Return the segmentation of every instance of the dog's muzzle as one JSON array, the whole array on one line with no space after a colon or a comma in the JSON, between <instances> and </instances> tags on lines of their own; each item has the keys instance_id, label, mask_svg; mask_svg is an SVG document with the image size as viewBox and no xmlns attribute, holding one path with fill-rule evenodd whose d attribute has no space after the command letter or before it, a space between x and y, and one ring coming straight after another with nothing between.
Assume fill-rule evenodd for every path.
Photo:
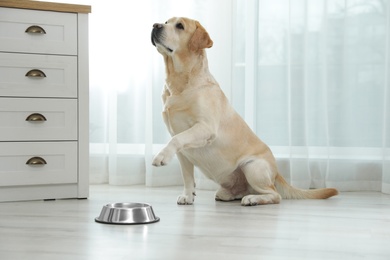
<instances>
[{"instance_id":1,"label":"dog's muzzle","mask_svg":"<svg viewBox=\"0 0 390 260\"><path fill-rule=\"evenodd\" d=\"M157 45L155 44L159 42L159 38L161 34L163 26L162 25L162 24L155 23L153 26L153 29L151 35L151 40L153 45L155 46Z\"/></svg>"},{"instance_id":2,"label":"dog's muzzle","mask_svg":"<svg viewBox=\"0 0 390 260\"><path fill-rule=\"evenodd\" d=\"M166 46L161 42L162 37L163 38L162 34L163 28L163 24L155 23L153 26L153 28L151 34L151 40L153 45L156 46L156 44L158 44L162 46L168 50L169 52L173 52L173 50Z\"/></svg>"}]
</instances>

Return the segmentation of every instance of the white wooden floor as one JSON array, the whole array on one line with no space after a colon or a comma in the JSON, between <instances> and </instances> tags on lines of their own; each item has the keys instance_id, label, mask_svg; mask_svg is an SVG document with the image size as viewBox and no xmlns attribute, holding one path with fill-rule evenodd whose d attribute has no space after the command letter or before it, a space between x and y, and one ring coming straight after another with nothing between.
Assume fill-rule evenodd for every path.
<instances>
[{"instance_id":1,"label":"white wooden floor","mask_svg":"<svg viewBox=\"0 0 390 260\"><path fill-rule=\"evenodd\" d=\"M87 200L68 200L0 203L0 260L91 259L178 259L182 260L197 259L221 259L225 260L264 259L327 259L370 259L390 260L390 196L379 193L345 193L328 200L283 200L281 204L251 207L242 207L239 202L214 202L214 192L199 190L194 206L176 206L176 197L181 191L181 187L159 188L146 188L142 186L128 187L104 186L91 186L91 197ZM103 205L112 202L144 202L151 203L157 216L161 218L160 222L146 225L108 225L94 222L94 218L98 216Z\"/></svg>"}]
</instances>

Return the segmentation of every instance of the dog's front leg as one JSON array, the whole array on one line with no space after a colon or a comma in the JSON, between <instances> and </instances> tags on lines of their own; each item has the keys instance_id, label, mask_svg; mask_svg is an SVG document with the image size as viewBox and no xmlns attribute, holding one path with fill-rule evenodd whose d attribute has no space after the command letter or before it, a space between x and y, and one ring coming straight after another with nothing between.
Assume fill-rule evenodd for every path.
<instances>
[{"instance_id":1,"label":"dog's front leg","mask_svg":"<svg viewBox=\"0 0 390 260\"><path fill-rule=\"evenodd\" d=\"M183 181L184 183L184 187L183 194L179 196L177 200L177 204L182 205L189 205L193 204L194 200L195 192L195 187L194 170L194 166L183 154L179 152L177 155L180 163Z\"/></svg>"},{"instance_id":2,"label":"dog's front leg","mask_svg":"<svg viewBox=\"0 0 390 260\"><path fill-rule=\"evenodd\" d=\"M216 135L214 131L206 124L202 123L196 123L193 127L174 136L172 138L165 148L162 149L154 158L152 164L155 166L163 166L167 164L173 157L176 153L184 149L191 148L195 148L202 147L210 143L215 139Z\"/></svg>"}]
</instances>

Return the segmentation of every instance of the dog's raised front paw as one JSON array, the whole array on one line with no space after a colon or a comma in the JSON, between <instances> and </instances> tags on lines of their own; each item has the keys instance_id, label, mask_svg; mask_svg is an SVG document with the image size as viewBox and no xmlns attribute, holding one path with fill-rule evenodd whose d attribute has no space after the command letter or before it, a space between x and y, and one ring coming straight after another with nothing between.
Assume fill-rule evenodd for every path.
<instances>
[{"instance_id":1,"label":"dog's raised front paw","mask_svg":"<svg viewBox=\"0 0 390 260\"><path fill-rule=\"evenodd\" d=\"M168 164L168 163L172 158L172 156L168 156L161 152L155 156L152 163L153 165L158 167L159 166L163 166Z\"/></svg>"},{"instance_id":2,"label":"dog's raised front paw","mask_svg":"<svg viewBox=\"0 0 390 260\"><path fill-rule=\"evenodd\" d=\"M174 153L168 149L166 148L165 148L157 154L154 158L152 164L153 165L158 167L161 166L167 165L172 159L174 155Z\"/></svg>"},{"instance_id":3,"label":"dog's raised front paw","mask_svg":"<svg viewBox=\"0 0 390 260\"><path fill-rule=\"evenodd\" d=\"M152 163L153 166L157 166L157 167L166 165L167 163L164 159L164 158L165 157L160 154L159 154L155 156Z\"/></svg>"}]
</instances>

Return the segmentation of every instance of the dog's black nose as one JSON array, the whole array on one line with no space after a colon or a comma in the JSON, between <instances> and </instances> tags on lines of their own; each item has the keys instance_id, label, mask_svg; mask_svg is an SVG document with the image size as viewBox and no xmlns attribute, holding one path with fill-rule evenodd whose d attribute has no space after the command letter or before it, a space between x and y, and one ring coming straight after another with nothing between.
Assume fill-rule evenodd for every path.
<instances>
[{"instance_id":1,"label":"dog's black nose","mask_svg":"<svg viewBox=\"0 0 390 260\"><path fill-rule=\"evenodd\" d=\"M159 23L155 23L153 26L154 29L160 29L164 26L163 25Z\"/></svg>"}]
</instances>

